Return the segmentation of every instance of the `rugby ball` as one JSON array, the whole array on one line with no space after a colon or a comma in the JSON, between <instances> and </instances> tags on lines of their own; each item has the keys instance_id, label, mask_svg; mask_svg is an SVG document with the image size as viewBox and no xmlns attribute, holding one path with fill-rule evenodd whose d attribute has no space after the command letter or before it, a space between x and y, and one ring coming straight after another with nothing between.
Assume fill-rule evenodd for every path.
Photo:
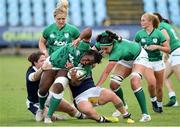
<instances>
[{"instance_id":1,"label":"rugby ball","mask_svg":"<svg viewBox=\"0 0 180 127\"><path fill-rule=\"evenodd\" d=\"M80 67L75 67L71 68L68 72L68 74L67 74L69 79L71 79L71 74L73 70L76 70L76 78L80 81L84 79L86 77L87 73L84 68Z\"/></svg>"}]
</instances>

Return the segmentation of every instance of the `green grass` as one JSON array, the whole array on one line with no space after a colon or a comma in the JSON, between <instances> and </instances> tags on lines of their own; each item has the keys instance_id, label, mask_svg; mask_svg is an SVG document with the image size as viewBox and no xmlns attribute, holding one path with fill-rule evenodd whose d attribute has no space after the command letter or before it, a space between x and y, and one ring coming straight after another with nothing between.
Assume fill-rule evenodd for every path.
<instances>
[{"instance_id":1,"label":"green grass","mask_svg":"<svg viewBox=\"0 0 180 127\"><path fill-rule=\"evenodd\" d=\"M0 126L47 126L42 122L38 123L34 120L33 116L26 108L26 96L25 77L26 69L28 68L29 64L26 57L20 56L0 56ZM129 111L132 115L136 122L133 126L176 126L180 125L180 107L168 108L164 108L164 112L161 114L154 113L152 110L147 91L147 85L144 81L142 82L148 104L148 110L152 117L152 121L146 123L142 123L138 122L141 115L139 107L135 97L131 89L128 78L123 82L122 87L124 91L125 98L127 102L129 107ZM108 124L99 124L92 120L79 120L69 117L69 119L65 121L57 121L51 125L56 126L128 126L123 120L120 120L120 123ZM115 109L110 103L106 105L97 107L97 111L101 114L108 116L110 116ZM97 65L94 71L94 77L96 83L102 71L105 66L106 61L102 61L104 62L99 65ZM178 92L180 89L180 85L174 77L172 77L178 100L180 103L180 92ZM167 102L168 100L167 90L164 88L164 102ZM69 94L66 89L65 98L69 100ZM103 87L108 87L108 82L107 80Z\"/></svg>"}]
</instances>

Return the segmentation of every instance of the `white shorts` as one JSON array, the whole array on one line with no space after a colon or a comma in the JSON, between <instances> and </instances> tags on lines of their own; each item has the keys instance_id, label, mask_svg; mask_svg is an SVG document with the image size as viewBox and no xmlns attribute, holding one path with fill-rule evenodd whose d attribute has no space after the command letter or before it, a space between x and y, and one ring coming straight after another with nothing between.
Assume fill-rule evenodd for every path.
<instances>
[{"instance_id":1,"label":"white shorts","mask_svg":"<svg viewBox=\"0 0 180 127\"><path fill-rule=\"evenodd\" d=\"M80 103L82 101L89 101L94 105L92 106L97 106L98 105L98 101L101 91L105 88L96 87L92 87L94 88L91 88L78 95L75 99L76 104Z\"/></svg>"},{"instance_id":2,"label":"white shorts","mask_svg":"<svg viewBox=\"0 0 180 127\"><path fill-rule=\"evenodd\" d=\"M168 60L171 66L174 66L180 64L180 47L176 49L170 54L170 55Z\"/></svg>"},{"instance_id":3,"label":"white shorts","mask_svg":"<svg viewBox=\"0 0 180 127\"><path fill-rule=\"evenodd\" d=\"M121 60L116 63L119 64L120 64L128 68L132 68L133 62L134 61L131 61Z\"/></svg>"},{"instance_id":4,"label":"white shorts","mask_svg":"<svg viewBox=\"0 0 180 127\"><path fill-rule=\"evenodd\" d=\"M145 66L146 68L148 64L149 65L148 55L146 51L142 48L141 47L141 52L140 53L134 61L133 64L139 64Z\"/></svg>"},{"instance_id":5,"label":"white shorts","mask_svg":"<svg viewBox=\"0 0 180 127\"><path fill-rule=\"evenodd\" d=\"M165 69L165 64L163 60L159 60L161 61L157 61L149 62L149 65L147 67L152 69L154 71L160 71L164 69Z\"/></svg>"}]
</instances>

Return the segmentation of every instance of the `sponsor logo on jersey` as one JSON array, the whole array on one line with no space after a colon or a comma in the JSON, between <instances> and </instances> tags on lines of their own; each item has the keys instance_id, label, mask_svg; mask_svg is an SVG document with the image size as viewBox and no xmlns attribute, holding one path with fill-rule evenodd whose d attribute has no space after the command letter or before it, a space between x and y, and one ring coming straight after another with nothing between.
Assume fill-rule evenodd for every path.
<instances>
[{"instance_id":1,"label":"sponsor logo on jersey","mask_svg":"<svg viewBox=\"0 0 180 127\"><path fill-rule=\"evenodd\" d=\"M61 46L66 45L66 42L62 41L57 41L57 39L54 43L54 45Z\"/></svg>"}]
</instances>

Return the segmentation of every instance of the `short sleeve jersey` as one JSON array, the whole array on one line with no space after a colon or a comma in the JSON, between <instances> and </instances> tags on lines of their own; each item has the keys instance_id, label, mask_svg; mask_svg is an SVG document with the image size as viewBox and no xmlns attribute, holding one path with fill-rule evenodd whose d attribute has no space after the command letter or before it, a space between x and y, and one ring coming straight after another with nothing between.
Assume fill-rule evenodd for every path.
<instances>
[{"instance_id":1,"label":"short sleeve jersey","mask_svg":"<svg viewBox=\"0 0 180 127\"><path fill-rule=\"evenodd\" d=\"M132 42L125 39L123 39L123 40L119 42L120 41L116 41L114 42L112 50L109 55L109 61L118 61L123 59L127 61L135 60L137 56L138 56L141 51L141 46L137 43Z\"/></svg>"},{"instance_id":2,"label":"short sleeve jersey","mask_svg":"<svg viewBox=\"0 0 180 127\"><path fill-rule=\"evenodd\" d=\"M142 47L144 48L151 45L162 45L166 40L165 36L163 34L159 29L155 29L149 34L147 33L145 29L141 29L143 30L138 31L135 36L135 41L141 44ZM148 53L149 61L157 61L162 60L162 52L161 54L160 50L154 50L152 51L145 49L147 52Z\"/></svg>"},{"instance_id":3,"label":"short sleeve jersey","mask_svg":"<svg viewBox=\"0 0 180 127\"><path fill-rule=\"evenodd\" d=\"M170 24L166 23L165 23L163 20L160 24L159 28L160 30L165 29L167 32L170 38L170 44L169 42L171 51L170 52L174 51L176 48L180 47L180 41L179 41L177 36L176 35L175 31L174 30Z\"/></svg>"},{"instance_id":4,"label":"short sleeve jersey","mask_svg":"<svg viewBox=\"0 0 180 127\"><path fill-rule=\"evenodd\" d=\"M52 63L53 67L61 68L65 68L65 63L66 65L67 61L71 62L76 68L79 64L80 60L86 51L90 49L90 44L83 41L81 41L77 47L72 46L71 44L67 44L67 45L60 48L56 51L50 56L50 62Z\"/></svg>"},{"instance_id":5,"label":"short sleeve jersey","mask_svg":"<svg viewBox=\"0 0 180 127\"><path fill-rule=\"evenodd\" d=\"M77 27L74 26L67 23L66 23L64 27L60 29L57 27L56 23L55 23L51 25L46 28L45 29L43 32L43 36L47 41L46 46L48 50L49 55L50 55L60 47L61 47L69 43L70 43L80 35L80 32Z\"/></svg>"}]
</instances>

